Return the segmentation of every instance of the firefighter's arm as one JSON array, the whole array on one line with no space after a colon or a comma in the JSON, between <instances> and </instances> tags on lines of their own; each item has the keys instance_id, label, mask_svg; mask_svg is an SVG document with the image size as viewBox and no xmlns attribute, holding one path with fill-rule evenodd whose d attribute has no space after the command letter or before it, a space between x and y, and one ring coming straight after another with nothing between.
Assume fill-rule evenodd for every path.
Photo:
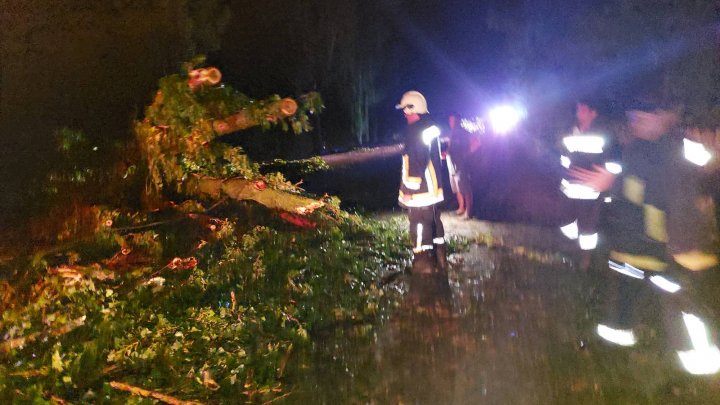
<instances>
[{"instance_id":1,"label":"firefighter's arm","mask_svg":"<svg viewBox=\"0 0 720 405\"><path fill-rule=\"evenodd\" d=\"M612 189L615 179L617 175L604 167L597 165L593 165L593 170L573 166L568 172L569 176L587 186L599 192L606 192Z\"/></svg>"}]
</instances>

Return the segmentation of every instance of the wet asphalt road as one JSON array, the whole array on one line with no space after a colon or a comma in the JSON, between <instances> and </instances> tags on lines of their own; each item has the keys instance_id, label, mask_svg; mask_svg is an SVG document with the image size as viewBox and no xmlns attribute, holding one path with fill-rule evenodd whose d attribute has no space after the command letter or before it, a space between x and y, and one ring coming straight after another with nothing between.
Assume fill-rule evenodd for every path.
<instances>
[{"instance_id":1,"label":"wet asphalt road","mask_svg":"<svg viewBox=\"0 0 720 405\"><path fill-rule=\"evenodd\" d=\"M356 404L720 404L720 376L691 376L681 369L676 353L669 348L658 321L648 318L639 327L639 343L630 348L608 344L594 333L609 290L607 260L600 251L594 255L587 270L580 269L580 252L558 232L558 224L565 223L563 201L557 187L557 172L547 158L526 149L507 152L508 145L498 145L496 152L477 158L473 185L476 201L473 220L465 221L455 216L452 195L446 188L447 200L442 217L447 233L473 242L451 257L452 266L445 278L430 280L408 275L401 276L393 286L404 293L402 304L389 318L374 325L333 330L316 339L312 349L298 355L300 367L287 377L293 390L283 403ZM396 202L399 159L392 157L337 165L332 172L307 179L308 190L339 195L347 208L376 213L381 218L404 217Z\"/></svg>"},{"instance_id":2,"label":"wet asphalt road","mask_svg":"<svg viewBox=\"0 0 720 405\"><path fill-rule=\"evenodd\" d=\"M554 228L520 224L493 223L476 220L465 221L450 213L443 213L443 220L449 233L475 240L468 248L451 256L452 267L444 280L418 281L416 276L404 275L395 286L405 292L403 303L388 319L375 325L336 330L318 338L312 350L300 355L303 366L291 377L294 388L286 403L447 404L720 404L720 380L716 376L706 377L690 376L681 369L674 352L667 348L657 332L659 326L649 323L638 345L629 349L608 344L594 334L602 297L603 263L597 258L589 270L580 270L577 265L577 254Z\"/></svg>"}]
</instances>

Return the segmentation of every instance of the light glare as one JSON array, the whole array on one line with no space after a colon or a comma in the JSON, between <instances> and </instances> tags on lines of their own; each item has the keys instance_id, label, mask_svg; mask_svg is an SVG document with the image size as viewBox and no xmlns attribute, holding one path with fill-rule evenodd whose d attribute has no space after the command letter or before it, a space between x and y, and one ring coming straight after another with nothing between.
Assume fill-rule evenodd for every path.
<instances>
[{"instance_id":1,"label":"light glare","mask_svg":"<svg viewBox=\"0 0 720 405\"><path fill-rule=\"evenodd\" d=\"M684 138L684 155L687 160L696 165L701 166L705 166L712 157L712 154L708 151L706 149L703 144Z\"/></svg>"},{"instance_id":2,"label":"light glare","mask_svg":"<svg viewBox=\"0 0 720 405\"><path fill-rule=\"evenodd\" d=\"M512 106L504 105L491 109L488 114L489 120L494 132L498 134L506 134L515 128L522 118L522 114L519 110Z\"/></svg>"},{"instance_id":3,"label":"light glare","mask_svg":"<svg viewBox=\"0 0 720 405\"><path fill-rule=\"evenodd\" d=\"M481 118L475 117L474 119L470 119L464 118L460 120L460 126L467 131L471 133L485 133L485 125Z\"/></svg>"}]
</instances>

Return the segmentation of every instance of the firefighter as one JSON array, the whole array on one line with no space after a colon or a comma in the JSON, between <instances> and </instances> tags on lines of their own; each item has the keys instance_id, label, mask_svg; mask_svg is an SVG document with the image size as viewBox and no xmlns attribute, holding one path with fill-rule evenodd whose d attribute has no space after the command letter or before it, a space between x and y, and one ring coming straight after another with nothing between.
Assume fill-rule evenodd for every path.
<instances>
[{"instance_id":1,"label":"firefighter","mask_svg":"<svg viewBox=\"0 0 720 405\"><path fill-rule=\"evenodd\" d=\"M426 101L423 95L416 91L409 91L402 95L400 103L396 105L396 109L402 110L408 124L404 131L404 149L402 157L402 169L398 200L400 205L408 210L409 231L413 248L413 271L419 273L432 273L439 269L443 270L447 268L445 239L443 225L441 221L439 203L443 202L443 190L441 182L441 156L439 139L441 132L438 126L430 119Z\"/></svg>"},{"instance_id":2,"label":"firefighter","mask_svg":"<svg viewBox=\"0 0 720 405\"><path fill-rule=\"evenodd\" d=\"M595 165L600 165L616 175L622 171L619 161L619 155L616 143L606 127L600 124L599 111L599 103L590 99L578 101L576 105L576 118L577 124L570 133L562 137L562 154L560 159L562 166L569 170L577 168L591 169ZM577 240L581 250L588 251L595 249L598 243L598 223L601 205L605 197L598 192L578 182L566 174L561 181L561 190L569 200L571 219L560 228L563 234L570 239ZM585 259L590 257L585 255Z\"/></svg>"},{"instance_id":3,"label":"firefighter","mask_svg":"<svg viewBox=\"0 0 720 405\"><path fill-rule=\"evenodd\" d=\"M720 351L709 336L710 329L708 321L714 317L712 302L716 278L711 270L717 268L717 228L714 218L711 198L700 193L701 169L712 156L701 145L683 137L683 133L678 127L678 112L671 106L640 101L626 112L631 139L622 152L623 172L617 176L598 164L591 170L576 168L569 173L576 180L598 192L609 191L613 197L606 216L609 259L608 263L615 285L613 294L608 294L606 313L597 328L598 335L607 341L626 346L635 345L639 310L652 310L658 315L668 338L685 369L694 374L710 374L720 371Z\"/></svg>"}]
</instances>

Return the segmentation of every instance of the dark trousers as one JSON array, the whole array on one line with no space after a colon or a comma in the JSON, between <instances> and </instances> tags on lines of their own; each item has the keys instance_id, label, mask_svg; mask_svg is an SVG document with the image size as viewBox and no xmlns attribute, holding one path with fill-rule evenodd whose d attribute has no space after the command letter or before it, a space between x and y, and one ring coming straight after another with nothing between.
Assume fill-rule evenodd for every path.
<instances>
[{"instance_id":1,"label":"dark trousers","mask_svg":"<svg viewBox=\"0 0 720 405\"><path fill-rule=\"evenodd\" d=\"M436 205L424 207L412 207L408 209L409 229L410 236L414 251L428 250L433 248L433 242L438 243L439 239L444 239L444 228L440 218L440 211Z\"/></svg>"},{"instance_id":2,"label":"dark trousers","mask_svg":"<svg viewBox=\"0 0 720 405\"><path fill-rule=\"evenodd\" d=\"M613 328L630 329L642 321L646 322L651 318L660 319L662 302L661 298L644 279L637 279L608 270L610 271L607 281L603 321Z\"/></svg>"},{"instance_id":3,"label":"dark trousers","mask_svg":"<svg viewBox=\"0 0 720 405\"><path fill-rule=\"evenodd\" d=\"M706 275L690 273L676 269L669 269L665 272L646 272L645 279L636 279L610 270L605 295L605 305L600 323L604 323L613 328L630 329L642 325L648 326L664 338L667 347L676 350L685 350L691 348L688 332L683 320L683 314L691 314L700 318L712 333L717 321L715 312L707 299L698 290L707 286ZM650 281L652 275L662 276L680 285L682 290L672 293L661 289Z\"/></svg>"},{"instance_id":4,"label":"dark trousers","mask_svg":"<svg viewBox=\"0 0 720 405\"><path fill-rule=\"evenodd\" d=\"M564 222L564 224L568 224L576 220L578 228L579 234L584 235L589 235L597 233L601 207L604 202L600 199L593 200L573 199L568 199L567 210L567 218Z\"/></svg>"}]
</instances>

